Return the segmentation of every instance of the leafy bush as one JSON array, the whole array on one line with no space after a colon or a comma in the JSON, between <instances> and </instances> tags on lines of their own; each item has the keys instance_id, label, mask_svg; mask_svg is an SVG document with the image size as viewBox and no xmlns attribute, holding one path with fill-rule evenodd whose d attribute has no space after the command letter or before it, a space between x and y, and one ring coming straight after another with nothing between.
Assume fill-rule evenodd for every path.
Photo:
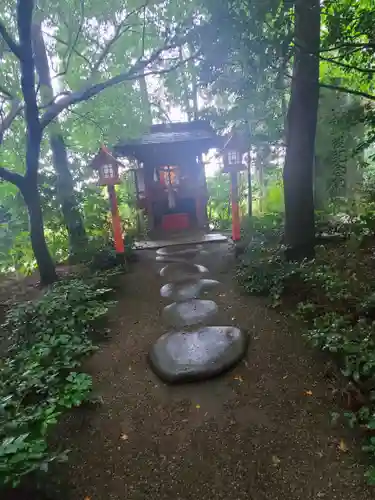
<instances>
[{"instance_id":1,"label":"leafy bush","mask_svg":"<svg viewBox=\"0 0 375 500\"><path fill-rule=\"evenodd\" d=\"M5 324L14 343L7 355L0 363L0 487L10 483L16 486L26 475L42 471L46 471L50 462L66 459L66 452L52 450L48 447L47 440L50 429L67 409L78 406L90 398L92 383L90 375L78 372L83 358L96 350L89 337L99 319L103 318L111 304L106 297L111 290L107 288L96 288L97 282L88 283L78 278L55 284L39 300L19 305L10 311Z\"/></svg>"},{"instance_id":2,"label":"leafy bush","mask_svg":"<svg viewBox=\"0 0 375 500\"><path fill-rule=\"evenodd\" d=\"M368 442L364 448L375 460L375 440L373 433L375 425L375 285L367 278L373 269L373 250L370 237L374 234L374 218L372 210L368 209L359 214L341 214L335 218L329 218L320 213L318 220L318 229L327 233L338 233L345 236L345 240L339 241L339 246L317 247L316 257L313 261L303 262L299 264L287 262L284 257L282 244L280 245L282 225L276 216L270 215L263 218L255 218L244 227L245 249L237 269L237 279L246 293L269 296L280 305L282 297L288 292L298 301L297 312L306 322L306 336L315 347L328 352L336 359L342 372L360 393L361 401L357 408L344 412L351 425L359 425L369 434ZM368 470L369 481L375 485L375 466ZM369 245L361 245L365 239Z\"/></svg>"},{"instance_id":3,"label":"leafy bush","mask_svg":"<svg viewBox=\"0 0 375 500\"><path fill-rule=\"evenodd\" d=\"M295 263L286 261L282 247L270 248L261 242L257 242L248 247L242 261L238 266L236 275L238 281L246 293L258 295L270 295L274 301L278 301L287 285L289 279L299 272L299 265Z\"/></svg>"},{"instance_id":4,"label":"leafy bush","mask_svg":"<svg viewBox=\"0 0 375 500\"><path fill-rule=\"evenodd\" d=\"M246 293L258 295L270 295L275 301L279 300L282 293L287 285L289 279L299 272L299 265L295 263L286 261L284 254L284 248L281 244L282 236L282 216L277 213L273 214L268 214L262 217L253 217L247 220L243 227L243 237L245 248L242 258L238 266L236 275L238 281Z\"/></svg>"}]
</instances>

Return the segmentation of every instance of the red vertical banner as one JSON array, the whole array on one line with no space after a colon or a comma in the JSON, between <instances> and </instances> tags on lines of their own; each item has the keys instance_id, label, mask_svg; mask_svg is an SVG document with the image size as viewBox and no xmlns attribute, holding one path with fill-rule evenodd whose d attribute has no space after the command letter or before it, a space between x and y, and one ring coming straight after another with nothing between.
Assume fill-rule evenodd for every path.
<instances>
[{"instance_id":1,"label":"red vertical banner","mask_svg":"<svg viewBox=\"0 0 375 500\"><path fill-rule=\"evenodd\" d=\"M114 185L109 185L107 186L109 197L112 220L113 234L114 240L114 244L115 250L117 254L124 254L125 250L121 226L121 222L119 214L118 206L116 193Z\"/></svg>"},{"instance_id":2,"label":"red vertical banner","mask_svg":"<svg viewBox=\"0 0 375 500\"><path fill-rule=\"evenodd\" d=\"M240 218L238 198L238 171L231 171L231 193L232 215L232 237L233 241L240 241Z\"/></svg>"}]
</instances>

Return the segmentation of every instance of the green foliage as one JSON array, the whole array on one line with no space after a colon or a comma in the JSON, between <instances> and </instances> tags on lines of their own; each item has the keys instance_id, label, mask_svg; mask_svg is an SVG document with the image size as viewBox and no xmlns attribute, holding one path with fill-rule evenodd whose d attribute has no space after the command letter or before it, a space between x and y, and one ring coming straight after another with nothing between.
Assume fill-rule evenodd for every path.
<instances>
[{"instance_id":1,"label":"green foliage","mask_svg":"<svg viewBox=\"0 0 375 500\"><path fill-rule=\"evenodd\" d=\"M338 241L328 242L326 246L317 247L316 259L297 264L286 261L280 243L281 221L271 214L261 218L253 218L244 236L248 244L237 270L237 278L245 293L271 296L274 305L285 306L296 305L298 317L303 319L306 325L305 335L315 347L330 353L337 362L344 376L348 378L363 395L365 403L360 408L344 414L352 426L358 425L370 433L369 442L364 448L375 459L374 438L370 436L375 426L375 286L368 276L373 271L374 221L373 211L369 210L359 214L341 214L335 219L331 219L333 233L339 232L342 237ZM327 219L320 214L317 218L318 226L328 230ZM375 484L375 466L368 471L369 481Z\"/></svg>"},{"instance_id":2,"label":"green foliage","mask_svg":"<svg viewBox=\"0 0 375 500\"><path fill-rule=\"evenodd\" d=\"M287 262L285 258L283 245L281 245L282 229L282 223L281 214L268 214L262 217L252 217L247 219L243 229L243 237L246 246L241 260L237 268L236 276L239 283L246 293L260 295L270 295L275 303L278 302L289 279L299 270L296 264Z\"/></svg>"},{"instance_id":3,"label":"green foliage","mask_svg":"<svg viewBox=\"0 0 375 500\"><path fill-rule=\"evenodd\" d=\"M220 230L230 229L231 225L231 207L230 184L230 176L219 171L206 179L209 197L207 208L209 222L215 229ZM247 203L247 179L243 176L239 176L239 184L238 195L240 207L243 208Z\"/></svg>"},{"instance_id":4,"label":"green foliage","mask_svg":"<svg viewBox=\"0 0 375 500\"><path fill-rule=\"evenodd\" d=\"M345 94L322 89L320 96L316 145L315 168L315 199L317 208L327 208L331 200L341 197L353 200L361 182L361 168L363 164L363 153L358 151L358 147L363 140L365 131L362 121L363 107L361 101Z\"/></svg>"},{"instance_id":5,"label":"green foliage","mask_svg":"<svg viewBox=\"0 0 375 500\"><path fill-rule=\"evenodd\" d=\"M274 249L266 246L261 241L249 246L242 261L237 270L236 276L238 281L246 293L260 295L271 296L276 306L289 280L297 273L299 268L297 264L286 261L282 247Z\"/></svg>"},{"instance_id":6,"label":"green foliage","mask_svg":"<svg viewBox=\"0 0 375 500\"><path fill-rule=\"evenodd\" d=\"M89 400L92 388L92 381L90 376L79 371L82 359L96 350L90 337L106 314L112 303L107 297L111 289L97 287L98 283L106 281L106 277L99 277L89 283L80 278L75 278L57 283L38 300L19 305L11 310L8 314L5 325L13 344L7 355L0 363L0 487L8 483L17 485L26 475L46 470L51 462L66 459L66 451L49 449L48 440L49 432L64 412Z\"/></svg>"},{"instance_id":7,"label":"green foliage","mask_svg":"<svg viewBox=\"0 0 375 500\"><path fill-rule=\"evenodd\" d=\"M271 180L266 187L265 192L265 196L262 203L263 205L263 209L265 214L272 213L280 213L284 211L284 194L283 185L282 181L278 180Z\"/></svg>"}]
</instances>

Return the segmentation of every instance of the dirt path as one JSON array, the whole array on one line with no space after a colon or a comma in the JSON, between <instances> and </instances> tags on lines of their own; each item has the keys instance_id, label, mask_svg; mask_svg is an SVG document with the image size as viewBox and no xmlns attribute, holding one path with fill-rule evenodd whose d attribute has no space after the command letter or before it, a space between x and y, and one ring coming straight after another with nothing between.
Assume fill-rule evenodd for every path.
<instances>
[{"instance_id":1,"label":"dirt path","mask_svg":"<svg viewBox=\"0 0 375 500\"><path fill-rule=\"evenodd\" d=\"M311 499L366 500L374 497L374 491L367 488L363 477L364 467L357 465L359 446L344 428L332 428L329 415L335 408L329 396L328 385L322 374L323 366L310 348L306 347L298 331L293 333L281 316L267 309L260 300L240 297L231 282L229 272L220 273L220 251L215 258L210 257L208 261L215 265L215 276L226 285L215 295L220 308L220 316L215 324L233 324L249 331L252 339L246 360L226 375L208 382L182 386L168 387L159 382L147 366L146 357L151 343L165 330L160 317L164 303L159 294L161 284L156 274L156 263L146 258L137 264L132 273L124 277L124 288L113 322L113 338L88 362L98 390L105 403L96 410L74 413L61 429L61 443L72 449L69 465L62 469L69 484L69 499L78 500L88 497L92 500L269 500L307 500ZM345 453L338 449L339 440L344 438L349 450ZM304 391L313 391L309 397Z\"/></svg>"}]
</instances>

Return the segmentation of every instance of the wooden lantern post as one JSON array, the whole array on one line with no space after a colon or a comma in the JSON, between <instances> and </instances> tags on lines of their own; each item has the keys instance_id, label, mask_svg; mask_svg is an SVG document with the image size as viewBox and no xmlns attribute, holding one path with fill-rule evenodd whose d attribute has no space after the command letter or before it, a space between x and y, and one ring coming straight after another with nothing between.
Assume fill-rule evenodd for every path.
<instances>
[{"instance_id":1,"label":"wooden lantern post","mask_svg":"<svg viewBox=\"0 0 375 500\"><path fill-rule=\"evenodd\" d=\"M115 250L119 260L123 261L125 256L125 251L124 242L121 225L121 221L119 213L115 185L121 183L118 170L121 163L115 158L111 154L106 147L102 146L90 165L92 169L98 171L99 175L99 184L108 186L107 187L109 198L112 222L114 245Z\"/></svg>"},{"instance_id":2,"label":"wooden lantern post","mask_svg":"<svg viewBox=\"0 0 375 500\"><path fill-rule=\"evenodd\" d=\"M224 156L224 172L230 174L231 182L231 197L232 219L232 238L234 242L240 241L240 217L238 193L238 173L246 169L242 161L242 151L236 137L230 137L225 146L223 154Z\"/></svg>"}]
</instances>

